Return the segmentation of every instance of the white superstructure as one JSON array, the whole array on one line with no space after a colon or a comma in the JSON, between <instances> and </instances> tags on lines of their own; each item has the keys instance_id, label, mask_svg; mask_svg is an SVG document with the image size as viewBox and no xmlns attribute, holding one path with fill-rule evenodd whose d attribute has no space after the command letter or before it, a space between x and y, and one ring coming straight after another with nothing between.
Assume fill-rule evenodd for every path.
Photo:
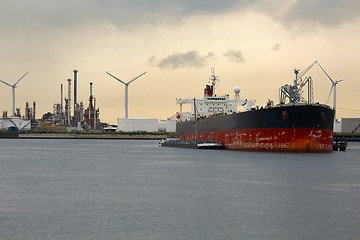
<instances>
[{"instance_id":1,"label":"white superstructure","mask_svg":"<svg viewBox=\"0 0 360 240\"><path fill-rule=\"evenodd\" d=\"M180 110L177 114L178 121L184 121L188 120L193 117L196 113L197 117L206 117L211 115L222 114L230 114L238 112L238 106L243 106L246 110L250 110L255 103L255 101L246 99L244 100L239 97L240 90L239 86L234 88L235 97L234 99L230 99L228 94L220 96L215 93L216 83L218 80L214 73L214 69L212 69L212 73L210 77L211 85L206 85L206 88L204 90L204 99L193 99L195 98L187 99L176 99L176 103L180 105ZM191 104L191 113L187 113L182 111L182 104Z\"/></svg>"}]
</instances>

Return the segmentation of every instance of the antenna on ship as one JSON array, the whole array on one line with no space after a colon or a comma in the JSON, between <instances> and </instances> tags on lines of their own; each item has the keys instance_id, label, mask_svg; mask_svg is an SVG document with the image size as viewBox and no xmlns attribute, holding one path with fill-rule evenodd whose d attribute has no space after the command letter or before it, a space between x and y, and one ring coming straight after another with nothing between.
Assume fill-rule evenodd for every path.
<instances>
[{"instance_id":1,"label":"antenna on ship","mask_svg":"<svg viewBox=\"0 0 360 240\"><path fill-rule=\"evenodd\" d=\"M16 116L15 107L16 109L16 95L15 90L17 86L17 85L28 73L27 71L16 83L12 85L2 80L0 80L0 82L1 82L6 85L12 88L12 108L13 116Z\"/></svg>"},{"instance_id":2,"label":"antenna on ship","mask_svg":"<svg viewBox=\"0 0 360 240\"><path fill-rule=\"evenodd\" d=\"M298 79L299 69L295 68L294 69L295 78L294 82L294 86L297 87L298 83L297 85L298 82Z\"/></svg>"},{"instance_id":3,"label":"antenna on ship","mask_svg":"<svg viewBox=\"0 0 360 240\"><path fill-rule=\"evenodd\" d=\"M213 90L213 91L214 96L216 92L215 91L216 85L216 81L219 81L218 77L215 75L215 71L213 67L211 69L211 74L209 78L209 79L211 82L211 83Z\"/></svg>"},{"instance_id":4,"label":"antenna on ship","mask_svg":"<svg viewBox=\"0 0 360 240\"><path fill-rule=\"evenodd\" d=\"M125 119L129 118L128 117L128 90L129 84L133 82L148 72L145 72L137 76L128 82L126 83L115 76L109 73L110 72L105 72L109 75L120 82L121 83L125 85Z\"/></svg>"}]
</instances>

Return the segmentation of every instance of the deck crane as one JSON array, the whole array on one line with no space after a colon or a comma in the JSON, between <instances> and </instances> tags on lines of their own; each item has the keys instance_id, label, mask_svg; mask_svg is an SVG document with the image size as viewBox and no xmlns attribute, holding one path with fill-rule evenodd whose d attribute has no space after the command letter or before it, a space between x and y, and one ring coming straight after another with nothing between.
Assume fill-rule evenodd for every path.
<instances>
[{"instance_id":1,"label":"deck crane","mask_svg":"<svg viewBox=\"0 0 360 240\"><path fill-rule=\"evenodd\" d=\"M286 103L286 99L288 99L290 103L294 103L305 102L305 101L302 95L303 90L302 89L307 83L308 87L308 98L307 102L310 103L314 103L312 78L307 76L304 80L302 77L318 62L316 61L309 66L300 73L299 74L299 69L294 68L295 77L293 86L287 84L282 86L279 90L280 100L280 104L284 104Z\"/></svg>"}]
</instances>

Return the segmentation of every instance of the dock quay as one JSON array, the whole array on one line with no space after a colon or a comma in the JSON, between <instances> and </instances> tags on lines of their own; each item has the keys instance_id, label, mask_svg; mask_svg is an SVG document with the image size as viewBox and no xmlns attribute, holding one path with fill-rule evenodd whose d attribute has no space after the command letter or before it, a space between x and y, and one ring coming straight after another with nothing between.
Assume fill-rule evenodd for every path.
<instances>
[{"instance_id":1,"label":"dock quay","mask_svg":"<svg viewBox=\"0 0 360 240\"><path fill-rule=\"evenodd\" d=\"M4 134L0 133L0 138L5 138L28 139L115 139L113 140L119 139L123 139L146 140L160 140L165 138L168 136L165 134L135 134L117 133L119 134L113 133L22 133Z\"/></svg>"},{"instance_id":2,"label":"dock quay","mask_svg":"<svg viewBox=\"0 0 360 240\"><path fill-rule=\"evenodd\" d=\"M333 138L334 142L360 142L360 134L358 133L334 133Z\"/></svg>"},{"instance_id":3,"label":"dock quay","mask_svg":"<svg viewBox=\"0 0 360 240\"><path fill-rule=\"evenodd\" d=\"M358 133L334 133L333 138L333 150L336 151L340 150L341 151L346 151L347 146L348 142L360 142L360 134Z\"/></svg>"}]
</instances>

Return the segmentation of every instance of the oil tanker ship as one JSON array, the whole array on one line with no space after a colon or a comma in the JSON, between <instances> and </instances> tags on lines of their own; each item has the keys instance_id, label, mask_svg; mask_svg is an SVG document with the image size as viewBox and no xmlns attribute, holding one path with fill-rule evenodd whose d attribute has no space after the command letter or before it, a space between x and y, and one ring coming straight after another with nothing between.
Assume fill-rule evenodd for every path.
<instances>
[{"instance_id":1,"label":"oil tanker ship","mask_svg":"<svg viewBox=\"0 0 360 240\"><path fill-rule=\"evenodd\" d=\"M303 78L304 74L318 62L314 62L310 66L300 73L298 69L295 69L295 78L292 86L287 84L279 88L280 102L276 105L270 99L264 107L256 107L254 100L240 99L240 87L234 87L235 98L230 100L229 95L217 95L215 91L218 79L213 70L210 79L210 83L204 88L204 99L176 99L181 109L176 114L177 121L176 126L177 141L172 140L168 142L166 140L161 143L162 146L199 146L199 143L219 146L220 144L226 149L252 151L308 152L331 152L333 148L333 128L335 111L327 105L314 102L312 78L308 77ZM186 113L182 111L183 104L191 104L191 113ZM307 98L303 97L303 92L307 92ZM243 111L239 111L238 107L244 107Z\"/></svg>"}]
</instances>

